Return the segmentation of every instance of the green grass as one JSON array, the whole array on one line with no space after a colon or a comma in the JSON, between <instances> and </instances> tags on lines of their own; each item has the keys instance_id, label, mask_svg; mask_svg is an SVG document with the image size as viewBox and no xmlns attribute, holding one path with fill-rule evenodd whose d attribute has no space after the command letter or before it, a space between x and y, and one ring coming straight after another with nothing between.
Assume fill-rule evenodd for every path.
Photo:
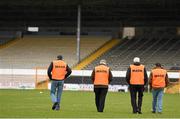
<instances>
[{"instance_id":1,"label":"green grass","mask_svg":"<svg viewBox=\"0 0 180 119\"><path fill-rule=\"evenodd\" d=\"M40 90L0 90L0 118L9 118L13 117L20 118L22 117L27 118L34 118L32 117L41 118L94 118L149 118L180 118L180 94L164 94L163 110L163 114L152 114L151 109L152 95L149 93L144 93L143 104L142 109L143 115L136 114L132 114L132 111L130 103L130 98L129 93L115 93L109 92L107 96L106 101L105 109L103 113L97 113L94 100L94 92L81 92L73 91L75 92L68 91L64 91L62 96L61 111L55 111L51 110L52 103L51 102L48 90L43 90L43 94L39 94Z\"/></svg>"}]
</instances>

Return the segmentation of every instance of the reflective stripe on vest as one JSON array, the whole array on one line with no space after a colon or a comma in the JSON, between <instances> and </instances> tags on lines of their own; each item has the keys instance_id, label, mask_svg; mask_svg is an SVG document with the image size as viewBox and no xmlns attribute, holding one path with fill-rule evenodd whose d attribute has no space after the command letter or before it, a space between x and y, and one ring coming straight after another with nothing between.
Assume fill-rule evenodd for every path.
<instances>
[{"instance_id":1,"label":"reflective stripe on vest","mask_svg":"<svg viewBox=\"0 0 180 119\"><path fill-rule=\"evenodd\" d=\"M167 71L163 69L153 69L152 72L152 87L157 88L161 88L165 87L165 79Z\"/></svg>"},{"instance_id":2,"label":"reflective stripe on vest","mask_svg":"<svg viewBox=\"0 0 180 119\"><path fill-rule=\"evenodd\" d=\"M100 65L96 67L95 68L95 76L94 85L108 85L109 83L109 79L108 81L109 77L109 67L108 67L104 65Z\"/></svg>"},{"instance_id":3,"label":"reflective stripe on vest","mask_svg":"<svg viewBox=\"0 0 180 119\"><path fill-rule=\"evenodd\" d=\"M144 85L144 65L137 65L139 66L135 65L130 65L131 72L130 76L131 74L130 79L130 84L137 85Z\"/></svg>"},{"instance_id":4,"label":"reflective stripe on vest","mask_svg":"<svg viewBox=\"0 0 180 119\"><path fill-rule=\"evenodd\" d=\"M52 76L52 79L59 80L63 80L64 79L67 72L66 71L66 66L67 66L65 62L61 60L56 60L54 61L53 62Z\"/></svg>"}]
</instances>

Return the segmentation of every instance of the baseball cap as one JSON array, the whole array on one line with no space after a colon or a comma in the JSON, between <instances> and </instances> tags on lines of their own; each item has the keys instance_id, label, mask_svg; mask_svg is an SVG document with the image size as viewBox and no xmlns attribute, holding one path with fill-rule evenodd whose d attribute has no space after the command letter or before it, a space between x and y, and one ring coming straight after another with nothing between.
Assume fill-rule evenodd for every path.
<instances>
[{"instance_id":1,"label":"baseball cap","mask_svg":"<svg viewBox=\"0 0 180 119\"><path fill-rule=\"evenodd\" d=\"M140 58L139 57L135 57L133 60L134 63L140 63Z\"/></svg>"},{"instance_id":2,"label":"baseball cap","mask_svg":"<svg viewBox=\"0 0 180 119\"><path fill-rule=\"evenodd\" d=\"M101 61L100 59L100 64L102 64L106 65L106 61L107 60L103 59Z\"/></svg>"}]
</instances>

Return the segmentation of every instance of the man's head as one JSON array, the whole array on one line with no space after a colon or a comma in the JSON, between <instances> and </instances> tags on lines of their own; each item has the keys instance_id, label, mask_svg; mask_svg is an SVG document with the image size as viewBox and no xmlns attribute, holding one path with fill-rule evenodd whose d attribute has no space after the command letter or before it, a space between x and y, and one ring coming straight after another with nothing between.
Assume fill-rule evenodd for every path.
<instances>
[{"instance_id":1,"label":"man's head","mask_svg":"<svg viewBox=\"0 0 180 119\"><path fill-rule=\"evenodd\" d=\"M140 63L140 58L139 57L135 57L133 60L134 63Z\"/></svg>"},{"instance_id":2,"label":"man's head","mask_svg":"<svg viewBox=\"0 0 180 119\"><path fill-rule=\"evenodd\" d=\"M105 59L101 59L103 60L100 60L100 64L107 65L107 64Z\"/></svg>"},{"instance_id":3,"label":"man's head","mask_svg":"<svg viewBox=\"0 0 180 119\"><path fill-rule=\"evenodd\" d=\"M58 55L57 58L58 60L62 60L63 59L62 55Z\"/></svg>"},{"instance_id":4,"label":"man's head","mask_svg":"<svg viewBox=\"0 0 180 119\"><path fill-rule=\"evenodd\" d=\"M157 67L161 67L161 64L160 63L156 63L155 66Z\"/></svg>"}]
</instances>

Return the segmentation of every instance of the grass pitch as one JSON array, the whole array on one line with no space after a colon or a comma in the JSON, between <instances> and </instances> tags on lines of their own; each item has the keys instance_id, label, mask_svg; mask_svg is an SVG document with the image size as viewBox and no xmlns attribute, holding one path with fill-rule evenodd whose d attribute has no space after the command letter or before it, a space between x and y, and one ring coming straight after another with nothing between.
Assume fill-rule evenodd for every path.
<instances>
[{"instance_id":1,"label":"grass pitch","mask_svg":"<svg viewBox=\"0 0 180 119\"><path fill-rule=\"evenodd\" d=\"M152 114L151 111L152 96L151 93L144 93L143 103L142 110L143 114L132 114L132 111L130 103L130 97L129 93L117 93L109 92L106 99L106 103L105 108L103 113L98 113L96 110L94 97L94 93L92 92L65 91L63 92L61 106L61 111L54 111L50 109L52 105L49 94L49 90L4 90L0 90L0 118L56 118L180 118L180 94L165 94L163 102L163 114ZM41 91L44 93L39 92Z\"/></svg>"}]
</instances>

